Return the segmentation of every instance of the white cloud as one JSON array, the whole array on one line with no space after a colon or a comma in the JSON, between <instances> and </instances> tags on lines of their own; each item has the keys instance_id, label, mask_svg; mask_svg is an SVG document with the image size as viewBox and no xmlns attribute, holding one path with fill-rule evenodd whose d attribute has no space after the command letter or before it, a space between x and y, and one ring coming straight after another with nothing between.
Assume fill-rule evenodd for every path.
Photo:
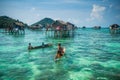
<instances>
[{"instance_id":1,"label":"white cloud","mask_svg":"<svg viewBox=\"0 0 120 80\"><path fill-rule=\"evenodd\" d=\"M103 12L104 12L106 8L104 6L94 5L93 6L92 11L90 15L90 18L86 19L89 21L97 20L101 20L103 17Z\"/></svg>"}]
</instances>

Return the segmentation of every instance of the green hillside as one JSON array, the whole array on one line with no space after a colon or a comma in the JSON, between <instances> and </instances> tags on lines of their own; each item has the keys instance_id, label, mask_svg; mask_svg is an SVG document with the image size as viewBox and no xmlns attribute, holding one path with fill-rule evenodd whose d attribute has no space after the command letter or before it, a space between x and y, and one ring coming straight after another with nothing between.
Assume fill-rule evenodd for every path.
<instances>
[{"instance_id":1,"label":"green hillside","mask_svg":"<svg viewBox=\"0 0 120 80\"><path fill-rule=\"evenodd\" d=\"M18 20L13 19L7 16L0 16L0 28L5 28L9 26L14 24L16 22L21 23L25 26L24 27L26 26L27 28L27 24L24 23Z\"/></svg>"},{"instance_id":2,"label":"green hillside","mask_svg":"<svg viewBox=\"0 0 120 80\"><path fill-rule=\"evenodd\" d=\"M54 21L53 19L49 18L45 18L31 25L32 26L38 25L41 24L44 28L47 24L51 25Z\"/></svg>"}]
</instances>

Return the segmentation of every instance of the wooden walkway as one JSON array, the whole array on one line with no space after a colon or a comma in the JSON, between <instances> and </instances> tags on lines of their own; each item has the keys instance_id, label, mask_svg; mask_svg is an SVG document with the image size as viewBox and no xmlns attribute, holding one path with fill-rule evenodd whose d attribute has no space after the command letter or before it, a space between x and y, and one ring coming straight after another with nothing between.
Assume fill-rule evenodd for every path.
<instances>
[{"instance_id":1,"label":"wooden walkway","mask_svg":"<svg viewBox=\"0 0 120 80\"><path fill-rule=\"evenodd\" d=\"M66 30L59 31L55 30L57 31L52 30L48 30L47 32L46 30L46 36L51 37L56 37L57 39L57 37L61 38L66 37L73 37L75 32L76 31L68 30L70 31Z\"/></svg>"},{"instance_id":2,"label":"wooden walkway","mask_svg":"<svg viewBox=\"0 0 120 80\"><path fill-rule=\"evenodd\" d=\"M24 35L25 34L25 30L14 29L12 30L0 29L0 33L3 33L15 35Z\"/></svg>"}]
</instances>

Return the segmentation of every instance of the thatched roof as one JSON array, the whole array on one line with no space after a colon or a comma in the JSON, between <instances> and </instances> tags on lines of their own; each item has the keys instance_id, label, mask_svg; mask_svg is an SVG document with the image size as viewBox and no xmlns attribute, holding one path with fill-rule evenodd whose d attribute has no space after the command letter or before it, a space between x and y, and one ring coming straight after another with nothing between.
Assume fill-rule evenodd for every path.
<instances>
[{"instance_id":1,"label":"thatched roof","mask_svg":"<svg viewBox=\"0 0 120 80\"><path fill-rule=\"evenodd\" d=\"M25 25L21 22L15 22L16 25L20 26L24 26Z\"/></svg>"},{"instance_id":2,"label":"thatched roof","mask_svg":"<svg viewBox=\"0 0 120 80\"><path fill-rule=\"evenodd\" d=\"M67 25L66 22L65 22L61 20L57 20L52 24L53 28L55 26L66 26Z\"/></svg>"},{"instance_id":3,"label":"thatched roof","mask_svg":"<svg viewBox=\"0 0 120 80\"><path fill-rule=\"evenodd\" d=\"M73 30L75 27L75 25L69 22L67 22L67 30Z\"/></svg>"},{"instance_id":4,"label":"thatched roof","mask_svg":"<svg viewBox=\"0 0 120 80\"><path fill-rule=\"evenodd\" d=\"M69 22L65 22L61 20L56 20L52 25L52 29L55 30L73 30L75 26L73 26L75 25Z\"/></svg>"},{"instance_id":5,"label":"thatched roof","mask_svg":"<svg viewBox=\"0 0 120 80\"><path fill-rule=\"evenodd\" d=\"M52 24L52 28L55 30L59 25L59 28L63 29L66 25L67 27L67 23L61 20L57 20Z\"/></svg>"},{"instance_id":6,"label":"thatched roof","mask_svg":"<svg viewBox=\"0 0 120 80\"><path fill-rule=\"evenodd\" d=\"M66 23L73 26L75 25L69 22Z\"/></svg>"},{"instance_id":7,"label":"thatched roof","mask_svg":"<svg viewBox=\"0 0 120 80\"><path fill-rule=\"evenodd\" d=\"M113 24L109 27L113 29L115 28L119 28L120 26L117 24Z\"/></svg>"}]
</instances>

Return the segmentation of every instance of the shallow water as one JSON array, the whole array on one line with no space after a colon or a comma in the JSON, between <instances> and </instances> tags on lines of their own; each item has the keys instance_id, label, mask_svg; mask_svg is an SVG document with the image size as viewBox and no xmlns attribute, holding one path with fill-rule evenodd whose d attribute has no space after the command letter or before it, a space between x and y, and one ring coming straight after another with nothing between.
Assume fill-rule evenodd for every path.
<instances>
[{"instance_id":1,"label":"shallow water","mask_svg":"<svg viewBox=\"0 0 120 80\"><path fill-rule=\"evenodd\" d=\"M26 34L24 35L13 35L5 33L0 33L0 80L120 80L120 35L118 34L110 34L108 29L95 30L93 29L80 29L75 31L74 37L68 38L61 38L63 39L46 36L44 31L36 31L26 30ZM59 43L63 44L61 45L66 48L65 56L60 59L59 61L55 62L54 59L57 49L57 44ZM30 51L26 50L29 42L31 42L33 46L39 45L43 42L47 43L51 43L54 45L51 47L42 49L38 49Z\"/></svg>"}]
</instances>

